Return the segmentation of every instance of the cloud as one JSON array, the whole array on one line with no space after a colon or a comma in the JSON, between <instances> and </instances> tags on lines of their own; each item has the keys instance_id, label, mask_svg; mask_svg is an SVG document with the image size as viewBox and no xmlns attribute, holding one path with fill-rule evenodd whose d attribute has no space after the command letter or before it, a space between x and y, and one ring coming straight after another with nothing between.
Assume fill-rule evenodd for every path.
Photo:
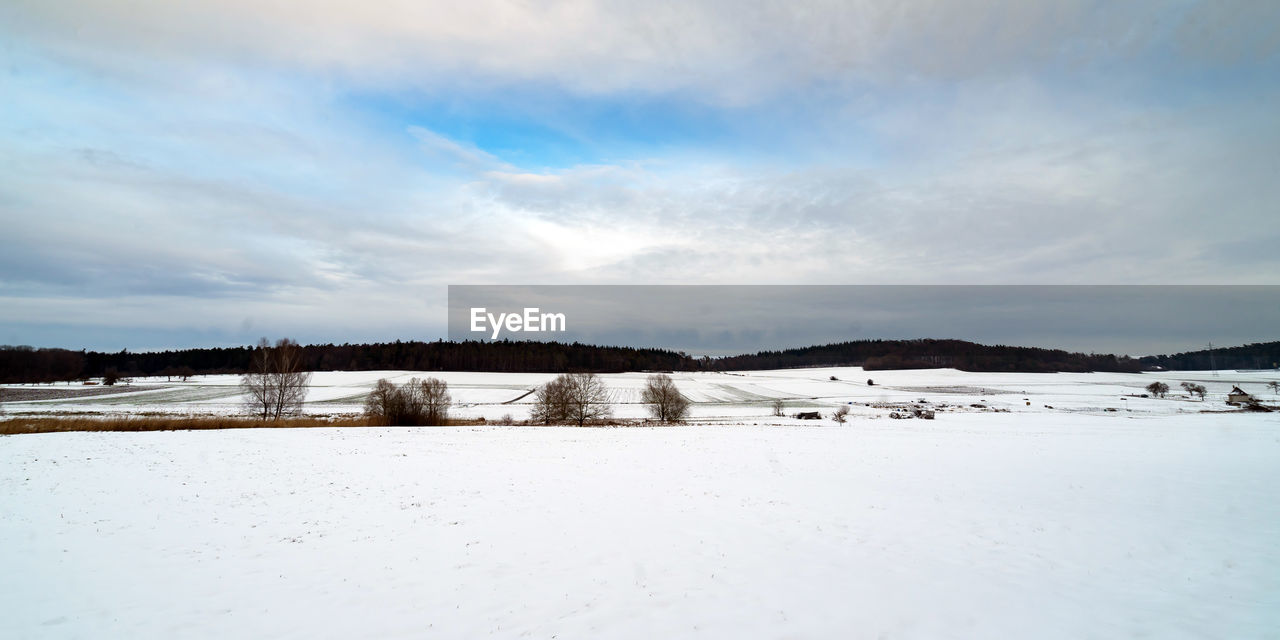
<instances>
[{"instance_id":1,"label":"cloud","mask_svg":"<svg viewBox=\"0 0 1280 640\"><path fill-rule=\"evenodd\" d=\"M236 337L246 315L273 327L338 340L352 336L429 337L444 285L463 283L1269 283L1280 277L1265 230L1280 198L1276 149L1280 142L1276 9L1267 3L900 2L813 2L746 6L741 3L290 2L131 3L53 1L0 5L0 168L0 297L0 327L100 321L133 337L138 327Z\"/></svg>"},{"instance_id":2,"label":"cloud","mask_svg":"<svg viewBox=\"0 0 1280 640\"><path fill-rule=\"evenodd\" d=\"M457 165L464 169L471 171L481 171L493 168L509 168L509 166L495 156L469 144L463 144L420 126L410 126L407 131L421 143L422 150L428 154L442 158L446 161Z\"/></svg>"},{"instance_id":3,"label":"cloud","mask_svg":"<svg viewBox=\"0 0 1280 640\"><path fill-rule=\"evenodd\" d=\"M551 83L577 93L600 94L620 91L683 92L726 104L748 102L796 90L864 81L889 82L904 77L956 78L995 73L1018 73L1050 66L1115 72L1129 65L1172 69L1274 60L1280 47L1274 28L1280 13L1271 3L1239 2L1196 3L1157 1L1101 4L1063 0L1029 3L991 0L878 2L808 2L748 5L721 0L645 3L573 0L543 3L483 0L468 3L390 0L354 4L340 1L251 2L247 0L176 4L162 0L140 0L125 11L109 0L9 2L5 13L13 32L54 43L65 52L108 51L220 63L247 63L335 74L350 82L380 86L490 86L511 83Z\"/></svg>"}]
</instances>

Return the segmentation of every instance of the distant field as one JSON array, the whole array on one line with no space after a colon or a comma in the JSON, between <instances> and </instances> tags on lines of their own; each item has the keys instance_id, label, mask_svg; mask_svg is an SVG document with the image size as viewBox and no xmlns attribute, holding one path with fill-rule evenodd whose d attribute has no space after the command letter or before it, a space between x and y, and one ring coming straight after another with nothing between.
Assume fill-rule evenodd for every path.
<instances>
[{"instance_id":1,"label":"distant field","mask_svg":"<svg viewBox=\"0 0 1280 640\"><path fill-rule=\"evenodd\" d=\"M1141 374L1095 373L1030 374L1022 373L967 373L949 369L869 372L852 367L718 373L673 373L679 390L693 402L692 418L701 422L788 423L770 416L773 400L783 399L788 414L816 410L826 414L841 405L849 405L856 417L885 417L898 405L923 403L941 412L1000 410L1018 413L1062 412L1096 414L1159 415L1232 410L1223 400L1233 386L1240 386L1266 402L1280 402L1265 384L1280 377L1278 371L1145 373ZM199 376L187 382L169 382L162 378L138 378L130 385L111 387L72 385L9 385L2 388L4 411L17 416L170 414L233 415L244 413L237 375ZM402 383L413 377L439 377L447 382L455 403L453 413L459 417L496 419L509 414L518 421L527 417L533 398L530 392L553 377L549 374L379 371L371 372L316 372L304 408L308 415L329 416L359 413L365 397L379 377ZM644 418L640 397L646 373L604 374L612 393L617 418ZM1202 384L1210 390L1205 402L1187 397L1178 386L1185 380ZM1140 398L1145 386L1158 379L1172 388L1164 399Z\"/></svg>"}]
</instances>

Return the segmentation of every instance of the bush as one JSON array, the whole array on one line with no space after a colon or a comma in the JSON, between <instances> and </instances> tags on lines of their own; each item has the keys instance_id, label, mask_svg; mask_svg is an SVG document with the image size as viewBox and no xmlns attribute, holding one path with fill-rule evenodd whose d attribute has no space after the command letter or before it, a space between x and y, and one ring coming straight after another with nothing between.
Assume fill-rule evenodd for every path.
<instances>
[{"instance_id":1,"label":"bush","mask_svg":"<svg viewBox=\"0 0 1280 640\"><path fill-rule=\"evenodd\" d=\"M446 382L433 378L424 381L414 378L399 387L385 379L380 379L366 399L365 412L371 423L387 426L434 426L446 424L448 409L451 404Z\"/></svg>"},{"instance_id":2,"label":"bush","mask_svg":"<svg viewBox=\"0 0 1280 640\"><path fill-rule=\"evenodd\" d=\"M842 424L846 422L850 410L848 406L842 406L834 412L832 419L838 424Z\"/></svg>"}]
</instances>

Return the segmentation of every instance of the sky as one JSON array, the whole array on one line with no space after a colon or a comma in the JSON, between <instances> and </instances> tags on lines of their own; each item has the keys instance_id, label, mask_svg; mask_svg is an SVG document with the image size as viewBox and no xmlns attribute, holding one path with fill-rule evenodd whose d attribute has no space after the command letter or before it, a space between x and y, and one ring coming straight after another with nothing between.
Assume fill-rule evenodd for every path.
<instances>
[{"instance_id":1,"label":"sky","mask_svg":"<svg viewBox=\"0 0 1280 640\"><path fill-rule=\"evenodd\" d=\"M726 284L1253 284L1280 284L1280 3L1246 1L1018 2L989 0L753 3L688 0L680 2L328 1L8 0L0 4L0 343L114 350L251 344L260 336L331 342L445 338L448 285Z\"/></svg>"}]
</instances>

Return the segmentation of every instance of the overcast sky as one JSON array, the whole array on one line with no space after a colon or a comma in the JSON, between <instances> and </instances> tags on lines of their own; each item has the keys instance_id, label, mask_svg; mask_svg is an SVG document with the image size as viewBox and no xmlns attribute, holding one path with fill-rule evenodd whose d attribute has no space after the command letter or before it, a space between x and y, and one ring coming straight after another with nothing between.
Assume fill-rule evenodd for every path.
<instances>
[{"instance_id":1,"label":"overcast sky","mask_svg":"<svg viewBox=\"0 0 1280 640\"><path fill-rule=\"evenodd\" d=\"M1280 274L1280 2L1013 2L920 0L760 3L705 1L656 2L338 1L5 0L0 9L0 343L114 350L245 344L262 335L313 342L444 338L447 284L1277 284Z\"/></svg>"}]
</instances>

